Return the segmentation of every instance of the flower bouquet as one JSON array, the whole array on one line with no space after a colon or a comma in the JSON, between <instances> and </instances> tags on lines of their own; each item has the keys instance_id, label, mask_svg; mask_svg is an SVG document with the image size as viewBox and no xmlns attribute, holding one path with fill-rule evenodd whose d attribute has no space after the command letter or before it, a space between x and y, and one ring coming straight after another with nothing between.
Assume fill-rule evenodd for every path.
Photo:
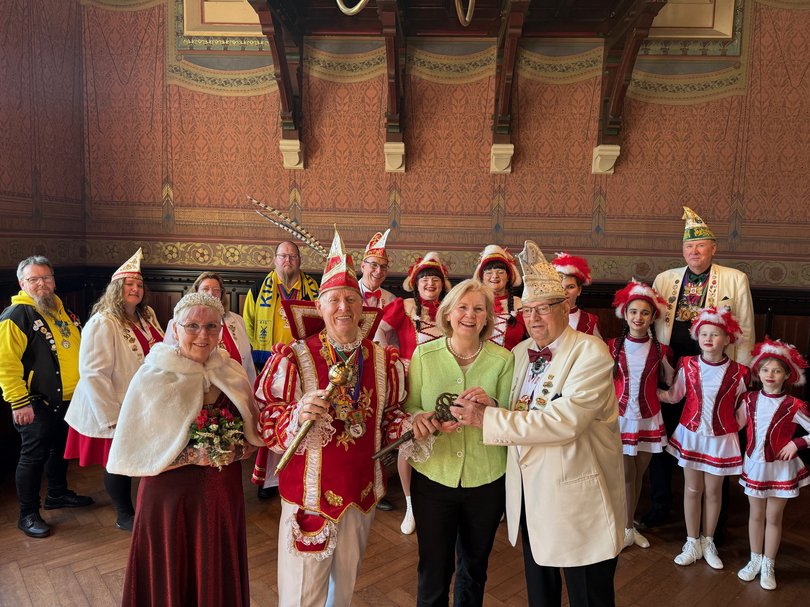
<instances>
[{"instance_id":1,"label":"flower bouquet","mask_svg":"<svg viewBox=\"0 0 810 607\"><path fill-rule=\"evenodd\" d=\"M244 423L240 415L235 415L229 406L215 403L204 405L197 417L190 427L188 447L201 452L209 461L219 469L235 460L236 452L246 445L242 430Z\"/></svg>"}]
</instances>

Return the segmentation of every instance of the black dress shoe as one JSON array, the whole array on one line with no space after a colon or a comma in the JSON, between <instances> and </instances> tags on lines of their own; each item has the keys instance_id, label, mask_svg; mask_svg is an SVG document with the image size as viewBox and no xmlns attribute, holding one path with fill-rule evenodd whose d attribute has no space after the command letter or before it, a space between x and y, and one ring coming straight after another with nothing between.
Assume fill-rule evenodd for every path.
<instances>
[{"instance_id":1,"label":"black dress shoe","mask_svg":"<svg viewBox=\"0 0 810 607\"><path fill-rule=\"evenodd\" d=\"M88 496L77 495L73 490L66 490L62 496L54 497L46 495L44 506L46 510L66 508L70 508L85 507L93 504L94 500Z\"/></svg>"},{"instance_id":2,"label":"black dress shoe","mask_svg":"<svg viewBox=\"0 0 810 607\"><path fill-rule=\"evenodd\" d=\"M278 494L278 488L274 486L270 487L260 487L257 492L258 499L263 500L270 499L274 497Z\"/></svg>"},{"instance_id":3,"label":"black dress shoe","mask_svg":"<svg viewBox=\"0 0 810 607\"><path fill-rule=\"evenodd\" d=\"M394 508L393 504L385 498L383 496L376 505L376 509L382 511L392 511Z\"/></svg>"},{"instance_id":4,"label":"black dress shoe","mask_svg":"<svg viewBox=\"0 0 810 607\"><path fill-rule=\"evenodd\" d=\"M666 524L670 521L670 511L659 508L653 508L641 518L639 528L642 529L647 529L660 526Z\"/></svg>"},{"instance_id":5,"label":"black dress shoe","mask_svg":"<svg viewBox=\"0 0 810 607\"><path fill-rule=\"evenodd\" d=\"M134 518L134 512L133 514L119 515L115 523L116 528L122 530L131 532L133 530Z\"/></svg>"},{"instance_id":6,"label":"black dress shoe","mask_svg":"<svg viewBox=\"0 0 810 607\"><path fill-rule=\"evenodd\" d=\"M51 532L51 528L40 516L38 512L29 514L19 519L18 524L18 528L25 534L30 537L37 538L44 538L49 536Z\"/></svg>"}]
</instances>

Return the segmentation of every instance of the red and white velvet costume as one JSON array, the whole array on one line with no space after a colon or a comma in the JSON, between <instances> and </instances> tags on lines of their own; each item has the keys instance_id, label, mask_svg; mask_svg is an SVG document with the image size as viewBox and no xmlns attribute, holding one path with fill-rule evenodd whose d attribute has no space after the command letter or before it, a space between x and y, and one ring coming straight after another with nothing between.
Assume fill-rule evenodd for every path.
<instances>
[{"instance_id":1,"label":"red and white velvet costume","mask_svg":"<svg viewBox=\"0 0 810 607\"><path fill-rule=\"evenodd\" d=\"M791 440L799 449L810 448L810 435L793 438L798 425L810 434L810 409L807 403L784 393L770 395L758 390L746 392L743 396L737 417L741 427L747 424L747 444L745 460L740 481L747 495L762 498L772 497L789 498L798 496L799 488L810 484L810 473L800 458L796 456L787 461L776 459L779 453Z\"/></svg>"},{"instance_id":2,"label":"red and white velvet costume","mask_svg":"<svg viewBox=\"0 0 810 607\"><path fill-rule=\"evenodd\" d=\"M627 335L618 354L618 370L614 378L614 387L619 403L619 423L624 455L636 455L638 451L660 453L668 443L657 392L659 369L662 364L669 365L670 371L674 360L672 351L668 346L660 345L662 361L659 357L658 351L650 338L637 339ZM616 359L620 338L612 338L607 343L612 358Z\"/></svg>"},{"instance_id":3,"label":"red and white velvet costume","mask_svg":"<svg viewBox=\"0 0 810 607\"><path fill-rule=\"evenodd\" d=\"M746 366L726 358L718 363L710 363L703 360L702 356L690 356L679 359L676 378L669 391L659 391L659 400L666 403L677 403L686 395L686 400L679 424L669 441L667 451L679 460L679 465L721 476L740 474L742 470L742 460L737 432L739 427L735 414L740 395L745 391L750 378L750 370Z\"/></svg>"}]
</instances>

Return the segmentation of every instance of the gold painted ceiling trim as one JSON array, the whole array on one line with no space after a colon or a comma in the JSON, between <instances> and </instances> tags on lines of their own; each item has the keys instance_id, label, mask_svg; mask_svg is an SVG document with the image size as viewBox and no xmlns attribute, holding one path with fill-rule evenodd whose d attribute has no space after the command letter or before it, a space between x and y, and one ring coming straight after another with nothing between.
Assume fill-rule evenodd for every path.
<instances>
[{"instance_id":1,"label":"gold painted ceiling trim","mask_svg":"<svg viewBox=\"0 0 810 607\"><path fill-rule=\"evenodd\" d=\"M80 0L80 4L86 6L90 6L107 10L120 11L137 11L165 4L167 0Z\"/></svg>"},{"instance_id":2,"label":"gold painted ceiling trim","mask_svg":"<svg viewBox=\"0 0 810 607\"><path fill-rule=\"evenodd\" d=\"M480 52L460 56L442 55L419 49L410 49L407 58L409 73L424 80L444 84L461 84L470 83L491 77L495 74L496 54L496 46L492 47Z\"/></svg>"},{"instance_id":3,"label":"gold painted ceiling trim","mask_svg":"<svg viewBox=\"0 0 810 607\"><path fill-rule=\"evenodd\" d=\"M303 64L305 73L323 80L335 82L359 82L375 78L386 72L385 48L381 47L364 53L346 54L332 53L305 44Z\"/></svg>"},{"instance_id":4,"label":"gold painted ceiling trim","mask_svg":"<svg viewBox=\"0 0 810 607\"><path fill-rule=\"evenodd\" d=\"M550 56L537 53L524 49L520 50L517 62L517 69L521 76L536 81L552 84L568 84L590 79L601 75L603 48L597 47L583 53L563 56Z\"/></svg>"}]
</instances>

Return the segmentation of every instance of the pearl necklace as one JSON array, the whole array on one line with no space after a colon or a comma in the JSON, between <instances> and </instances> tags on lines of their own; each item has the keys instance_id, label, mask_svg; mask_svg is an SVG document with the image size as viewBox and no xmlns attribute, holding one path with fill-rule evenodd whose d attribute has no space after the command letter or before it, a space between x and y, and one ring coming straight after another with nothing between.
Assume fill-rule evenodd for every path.
<instances>
[{"instance_id":1,"label":"pearl necklace","mask_svg":"<svg viewBox=\"0 0 810 607\"><path fill-rule=\"evenodd\" d=\"M480 341L478 349L471 355L467 356L463 356L455 352L452 347L451 343L451 339L448 337L446 340L447 349L449 350L451 354L460 360L471 360L477 357L483 349L484 345L484 340Z\"/></svg>"}]
</instances>

